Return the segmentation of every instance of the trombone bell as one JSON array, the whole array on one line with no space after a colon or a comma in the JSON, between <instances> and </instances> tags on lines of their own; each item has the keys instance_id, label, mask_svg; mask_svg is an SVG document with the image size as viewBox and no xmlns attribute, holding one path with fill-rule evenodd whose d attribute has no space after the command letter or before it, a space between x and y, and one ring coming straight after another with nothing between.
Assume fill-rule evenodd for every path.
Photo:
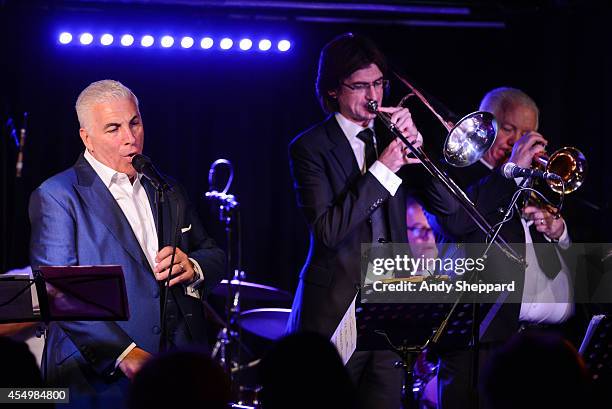
<instances>
[{"instance_id":1,"label":"trombone bell","mask_svg":"<svg viewBox=\"0 0 612 409\"><path fill-rule=\"evenodd\" d=\"M473 164L479 160L494 143L497 133L497 124L494 114L483 111L479 111L467 115L460 120L450 131L447 137L444 145L443 152L446 162L455 167L466 167Z\"/></svg>"}]
</instances>

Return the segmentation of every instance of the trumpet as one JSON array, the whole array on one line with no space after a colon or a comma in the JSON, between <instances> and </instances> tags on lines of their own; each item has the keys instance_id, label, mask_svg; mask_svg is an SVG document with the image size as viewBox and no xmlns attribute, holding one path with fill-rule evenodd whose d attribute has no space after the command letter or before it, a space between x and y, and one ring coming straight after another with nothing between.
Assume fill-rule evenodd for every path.
<instances>
[{"instance_id":1,"label":"trumpet","mask_svg":"<svg viewBox=\"0 0 612 409\"><path fill-rule=\"evenodd\" d=\"M394 72L395 76L409 88L413 93L402 99L402 103L408 96L414 95L436 116L448 132L443 151L446 162L455 167L465 167L477 162L492 145L497 135L497 123L495 117L492 113L481 111L474 112L465 116L455 124L440 115L418 89L397 73ZM465 210L481 231L488 237L493 231L493 227L459 186L446 173L442 172L426 154L421 147L416 147L406 139L402 133L390 119L390 115L378 110L378 102L371 99L368 103L368 109L375 114L387 129L404 143L408 149L420 162L432 176L440 182ZM524 263L523 258L498 234L494 242L497 247L512 260L520 264Z\"/></svg>"},{"instance_id":2,"label":"trumpet","mask_svg":"<svg viewBox=\"0 0 612 409\"><path fill-rule=\"evenodd\" d=\"M579 188L584 182L587 173L588 167L586 159L583 153L579 150L573 147L562 147L548 157L544 156L539 156L534 159L535 165L545 171L560 176L561 180L547 180L549 187L555 192L559 194L568 194L573 192Z\"/></svg>"},{"instance_id":3,"label":"trumpet","mask_svg":"<svg viewBox=\"0 0 612 409\"><path fill-rule=\"evenodd\" d=\"M556 218L560 217L560 213L562 208L564 195L574 192L584 183L588 169L588 165L585 155L579 150L573 147L564 147L557 150L549 156L543 155L535 157L533 161L533 167L540 170L558 175L560 179L547 179L546 182L551 190L560 195L560 200L558 205L551 204L548 200L533 192L527 195L523 201L523 208L530 204L545 209L552 214ZM533 187L533 181L530 181L529 186Z\"/></svg>"}]
</instances>

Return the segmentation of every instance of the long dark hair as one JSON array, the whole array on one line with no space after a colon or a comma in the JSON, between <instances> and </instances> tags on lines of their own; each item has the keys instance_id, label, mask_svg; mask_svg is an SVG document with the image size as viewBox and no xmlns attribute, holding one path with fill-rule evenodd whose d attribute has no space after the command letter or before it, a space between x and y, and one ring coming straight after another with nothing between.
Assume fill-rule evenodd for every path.
<instances>
[{"instance_id":1,"label":"long dark hair","mask_svg":"<svg viewBox=\"0 0 612 409\"><path fill-rule=\"evenodd\" d=\"M344 80L357 70L365 68L371 64L375 64L385 76L387 68L387 65L385 57L371 40L363 36L350 33L345 33L335 38L323 47L319 58L318 73L316 81L316 92L323 110L328 113L338 112L338 104L337 99L329 95L329 91L337 89Z\"/></svg>"}]
</instances>

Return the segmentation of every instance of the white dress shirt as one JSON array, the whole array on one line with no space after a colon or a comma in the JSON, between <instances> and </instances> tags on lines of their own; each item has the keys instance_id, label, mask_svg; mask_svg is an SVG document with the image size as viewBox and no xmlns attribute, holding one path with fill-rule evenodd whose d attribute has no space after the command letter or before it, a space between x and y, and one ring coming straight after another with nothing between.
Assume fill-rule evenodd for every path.
<instances>
[{"instance_id":1,"label":"white dress shirt","mask_svg":"<svg viewBox=\"0 0 612 409\"><path fill-rule=\"evenodd\" d=\"M402 179L395 174L386 166L381 162L377 160L371 165L369 169L366 169L365 156L365 142L358 138L357 135L366 128L363 127L351 121L339 113L335 113L335 117L343 132L350 144L362 174L365 174L366 170L370 172L383 186L393 197L402 183ZM376 136L374 132L374 144L378 155L378 150ZM367 127L374 131L373 127L374 121L372 120Z\"/></svg>"},{"instance_id":2,"label":"white dress shirt","mask_svg":"<svg viewBox=\"0 0 612 409\"><path fill-rule=\"evenodd\" d=\"M572 315L574 310L572 285L573 279L571 273L563 258L559 253L559 248L554 248L561 263L561 269L557 275L551 279L541 270L533 245L533 240L529 229L533 222L520 217L521 222L524 232L526 247L526 263L524 287L519 320L536 323L560 323L565 321ZM557 243L560 248L565 249L569 248L570 239L564 222L564 230ZM488 168L493 170L492 166L482 159L480 161ZM517 184L522 183L522 178L514 178ZM547 241L552 242L550 238L544 235ZM514 211L520 211L517 207Z\"/></svg>"}]
</instances>

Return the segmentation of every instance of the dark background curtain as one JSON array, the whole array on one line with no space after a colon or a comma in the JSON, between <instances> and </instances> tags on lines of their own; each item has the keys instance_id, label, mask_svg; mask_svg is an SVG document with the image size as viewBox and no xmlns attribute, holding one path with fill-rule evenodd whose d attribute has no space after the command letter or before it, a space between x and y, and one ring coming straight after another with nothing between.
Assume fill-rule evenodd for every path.
<instances>
[{"instance_id":1,"label":"dark background curtain","mask_svg":"<svg viewBox=\"0 0 612 409\"><path fill-rule=\"evenodd\" d=\"M535 99L541 110L540 129L554 149L566 145L578 146L588 158L591 172L584 187L567 200L572 237L577 241L608 241L610 182L606 165L609 159L612 77L610 58L612 32L608 8L554 1L555 6L508 10L501 8L489 17L505 27L480 27L339 23L313 23L293 19L268 21L244 18L214 18L192 8L105 4L94 9L81 1L71 7L59 7L60 2L2 2L0 57L2 68L0 98L2 178L1 270L28 265L29 230L27 207L29 193L48 177L71 166L82 151L74 105L78 93L91 82L107 78L120 80L137 94L145 126L145 152L162 172L172 175L186 186L210 233L225 248L224 233L215 208L204 200L209 166L217 157L231 160L237 173L231 190L242 204L243 266L250 280L293 291L308 248L308 230L296 207L287 158L287 144L302 131L325 118L313 90L320 47L336 35L349 31L367 34L379 44L393 64L459 116L475 110L486 90L505 85L521 88ZM179 49L58 46L56 37L60 31L121 30L156 34L162 29L178 34L268 34L275 39L285 36L294 43L289 53L229 52ZM11 116L19 127L24 110L29 114L23 178L14 177L16 149L4 125ZM426 111L413 103L414 116L433 156L439 155L446 131ZM396 104L407 91L395 80L387 104ZM424 177L423 171L415 166L406 173L412 179Z\"/></svg>"}]
</instances>

